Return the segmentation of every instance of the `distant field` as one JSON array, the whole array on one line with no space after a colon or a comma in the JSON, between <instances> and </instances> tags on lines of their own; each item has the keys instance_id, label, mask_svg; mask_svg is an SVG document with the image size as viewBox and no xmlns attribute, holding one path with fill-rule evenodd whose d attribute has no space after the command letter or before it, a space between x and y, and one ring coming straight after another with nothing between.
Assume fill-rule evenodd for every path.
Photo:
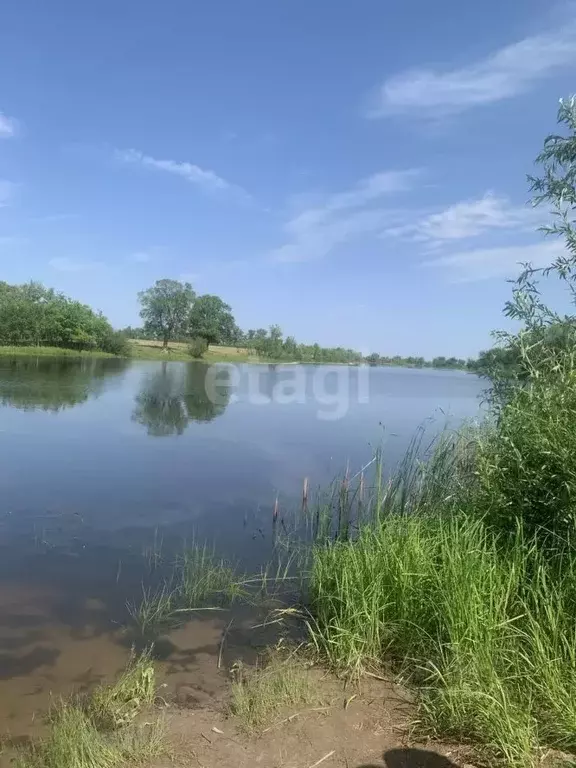
<instances>
[{"instance_id":1,"label":"distant field","mask_svg":"<svg viewBox=\"0 0 576 768\"><path fill-rule=\"evenodd\" d=\"M191 357L187 354L187 344L179 342L170 342L166 351L164 351L162 342L146 340L130 340L133 357L144 359L158 359L183 360L190 361ZM210 345L208 351L202 359L210 362L258 361L258 356L248 349L240 347Z\"/></svg>"}]
</instances>

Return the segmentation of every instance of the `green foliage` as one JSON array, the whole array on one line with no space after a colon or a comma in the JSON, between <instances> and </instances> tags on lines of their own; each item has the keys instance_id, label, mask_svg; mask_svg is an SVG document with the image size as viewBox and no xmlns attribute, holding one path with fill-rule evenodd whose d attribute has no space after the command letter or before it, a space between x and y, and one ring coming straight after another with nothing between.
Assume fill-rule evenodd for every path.
<instances>
[{"instance_id":1,"label":"green foliage","mask_svg":"<svg viewBox=\"0 0 576 768\"><path fill-rule=\"evenodd\" d=\"M484 470L475 460L483 435L479 435L465 462L442 446L425 475L409 461L387 487L382 483L370 502L374 507L354 539L321 538L313 550L311 579L308 587L311 637L317 651L337 669L356 674L387 662L419 690L421 725L440 735L482 743L493 759L501 758L507 766L532 766L537 746L576 750L576 710L572 693L576 680L576 552L569 543L557 536L551 552L548 539L530 536L519 526L503 539L484 521L485 504L498 504L497 489L490 499L474 479ZM336 518L325 530L337 530Z\"/></svg>"},{"instance_id":2,"label":"green foliage","mask_svg":"<svg viewBox=\"0 0 576 768\"><path fill-rule=\"evenodd\" d=\"M132 724L139 713L144 707L153 703L156 694L155 671L151 658L150 649L139 655L133 653L126 668L118 680L112 685L101 685L93 692L88 701L87 712L99 731L113 731L125 726Z\"/></svg>"},{"instance_id":3,"label":"green foliage","mask_svg":"<svg viewBox=\"0 0 576 768\"><path fill-rule=\"evenodd\" d=\"M185 548L182 554L178 557L176 565L176 582L180 595L180 599L184 607L195 608L203 605L209 599L226 604L233 602L238 597L244 594L243 588L233 565L226 561L217 558L213 550L204 545L193 543Z\"/></svg>"},{"instance_id":4,"label":"green foliage","mask_svg":"<svg viewBox=\"0 0 576 768\"><path fill-rule=\"evenodd\" d=\"M208 343L205 338L199 336L191 339L188 345L188 354L192 357L196 359L201 359L208 349Z\"/></svg>"},{"instance_id":5,"label":"green foliage","mask_svg":"<svg viewBox=\"0 0 576 768\"><path fill-rule=\"evenodd\" d=\"M269 659L261 661L256 668L248 668L241 662L237 662L232 669L231 710L247 731L255 731L273 723L287 707L301 707L317 701L312 680L308 671L301 663L292 656L283 658L277 653L271 655Z\"/></svg>"},{"instance_id":6,"label":"green foliage","mask_svg":"<svg viewBox=\"0 0 576 768\"><path fill-rule=\"evenodd\" d=\"M234 344L238 341L240 333L232 314L231 307L219 297L214 295L201 295L194 300L190 314L188 331L191 336L204 338L208 344Z\"/></svg>"},{"instance_id":7,"label":"green foliage","mask_svg":"<svg viewBox=\"0 0 576 768\"><path fill-rule=\"evenodd\" d=\"M22 346L38 346L42 345L83 350L97 349L121 355L126 354L128 349L103 315L94 312L91 308L43 286L38 283L30 283L22 285L10 285L6 283L0 283L0 344Z\"/></svg>"},{"instance_id":8,"label":"green foliage","mask_svg":"<svg viewBox=\"0 0 576 768\"><path fill-rule=\"evenodd\" d=\"M432 368L463 369L474 370L475 366L475 361L471 360L467 361L461 358L451 357L447 358L443 356L435 357L433 360L429 361L422 357L412 356L406 357L402 357L398 355L392 357L386 356L382 356L376 353L372 353L365 358L366 362L371 365L384 366L401 366L419 368Z\"/></svg>"},{"instance_id":9,"label":"green foliage","mask_svg":"<svg viewBox=\"0 0 576 768\"><path fill-rule=\"evenodd\" d=\"M537 531L540 526L563 536L572 536L576 528L576 405L576 350L555 361L553 373L542 366L533 371L528 383L515 389L500 407L497 428L481 446L478 452L478 474L486 500L485 505L489 521L501 530L509 530L514 520L520 519L527 531Z\"/></svg>"},{"instance_id":10,"label":"green foliage","mask_svg":"<svg viewBox=\"0 0 576 768\"><path fill-rule=\"evenodd\" d=\"M190 284L168 279L157 280L154 286L137 294L142 308L140 314L145 323L145 329L151 337L161 339L166 347L169 341L187 333L189 318L195 294Z\"/></svg>"},{"instance_id":11,"label":"green foliage","mask_svg":"<svg viewBox=\"0 0 576 768\"><path fill-rule=\"evenodd\" d=\"M123 331L115 331L111 329L109 332L103 335L100 341L100 349L106 352L122 357L129 357L131 354L131 348L127 337Z\"/></svg>"},{"instance_id":12,"label":"green foliage","mask_svg":"<svg viewBox=\"0 0 576 768\"><path fill-rule=\"evenodd\" d=\"M132 657L126 670L113 686L101 686L85 699L77 698L60 701L50 712L48 736L20 751L15 762L16 768L116 768L121 765L134 765L166 755L166 739L162 723L156 719L143 725L134 723L138 714L152 703L155 695L154 680L154 670L147 652L139 657Z\"/></svg>"}]
</instances>

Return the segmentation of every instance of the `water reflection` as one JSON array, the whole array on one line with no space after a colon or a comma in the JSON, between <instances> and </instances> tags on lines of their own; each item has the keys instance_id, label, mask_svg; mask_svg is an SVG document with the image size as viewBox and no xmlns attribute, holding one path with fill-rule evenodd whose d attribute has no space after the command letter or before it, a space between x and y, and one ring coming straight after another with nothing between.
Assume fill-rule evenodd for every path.
<instances>
[{"instance_id":1,"label":"water reflection","mask_svg":"<svg viewBox=\"0 0 576 768\"><path fill-rule=\"evenodd\" d=\"M223 414L230 400L230 372L224 367L218 370L217 385L207 375L211 367L201 363L194 363L179 365L164 362L160 370L145 376L141 390L135 399L136 405L131 418L146 428L148 435L158 437L176 435L182 435L191 422L209 422Z\"/></svg>"},{"instance_id":2,"label":"water reflection","mask_svg":"<svg viewBox=\"0 0 576 768\"><path fill-rule=\"evenodd\" d=\"M123 359L18 357L16 358L0 358L0 405L13 407L25 411L40 410L57 413L62 410L74 407L100 395L106 388L108 379L119 376L127 369L129 362Z\"/></svg>"}]
</instances>

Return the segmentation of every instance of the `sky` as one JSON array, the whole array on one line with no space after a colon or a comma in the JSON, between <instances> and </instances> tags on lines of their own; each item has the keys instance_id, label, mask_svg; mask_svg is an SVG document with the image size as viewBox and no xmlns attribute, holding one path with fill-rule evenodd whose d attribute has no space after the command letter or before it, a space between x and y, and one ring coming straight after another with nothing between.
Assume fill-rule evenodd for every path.
<instances>
[{"instance_id":1,"label":"sky","mask_svg":"<svg viewBox=\"0 0 576 768\"><path fill-rule=\"evenodd\" d=\"M197 293L216 293L231 305L241 328L257 328L276 323L300 341L353 347L366 353L471 356L491 345L490 331L505 326L501 311L521 260L545 266L564 246L537 231L547 213L530 205L527 179L546 135L555 130L559 98L569 96L576 85L576 5L532 0L474 3L451 0L337 0L166 0L98 0L4 0L0 13L0 281L40 280L104 312L116 327L139 324L137 293L163 277L191 281Z\"/></svg>"}]
</instances>

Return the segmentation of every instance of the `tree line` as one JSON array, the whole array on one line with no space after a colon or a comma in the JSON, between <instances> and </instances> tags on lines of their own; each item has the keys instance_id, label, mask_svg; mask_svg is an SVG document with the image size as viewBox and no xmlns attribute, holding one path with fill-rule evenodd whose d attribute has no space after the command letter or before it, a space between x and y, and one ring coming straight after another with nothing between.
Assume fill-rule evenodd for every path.
<instances>
[{"instance_id":1,"label":"tree line","mask_svg":"<svg viewBox=\"0 0 576 768\"><path fill-rule=\"evenodd\" d=\"M143 324L141 328L126 328L125 332L130 338L161 340L165 349L171 341L188 341L190 354L194 357L201 357L209 345L231 345L252 350L260 357L275 360L285 360L316 363L355 363L366 362L372 365L401 365L418 367L460 368L473 370L474 361L442 356L429 361L421 357L384 357L374 353L365 357L357 350L341 347L323 347L318 344L301 344L292 336L285 337L279 325L242 331L236 322L230 306L219 297L214 295L196 296L191 284L165 279L156 282L154 286L139 294Z\"/></svg>"},{"instance_id":2,"label":"tree line","mask_svg":"<svg viewBox=\"0 0 576 768\"><path fill-rule=\"evenodd\" d=\"M104 316L87 306L37 282L32 282L21 285L11 285L5 282L0 282L0 344L19 346L49 346L85 350L95 349L120 355L128 354L129 346L125 335L115 330Z\"/></svg>"},{"instance_id":3,"label":"tree line","mask_svg":"<svg viewBox=\"0 0 576 768\"><path fill-rule=\"evenodd\" d=\"M249 349L262 359L314 363L367 363L373 365L398 365L418 367L458 368L475 370L475 362L452 357L437 357L430 361L420 357L385 357L375 353L366 357L354 349L300 343L291 335L286 336L278 325L244 331L238 326L230 306L217 295L196 295L191 284L163 278L138 295L143 323L139 328L128 327L120 331L115 330L104 315L83 304L37 282L14 286L0 281L0 345L45 346L84 350L99 350L122 356L130 356L130 339L157 340L167 351L170 341L186 342L191 357L201 358L210 345L226 345Z\"/></svg>"}]
</instances>

